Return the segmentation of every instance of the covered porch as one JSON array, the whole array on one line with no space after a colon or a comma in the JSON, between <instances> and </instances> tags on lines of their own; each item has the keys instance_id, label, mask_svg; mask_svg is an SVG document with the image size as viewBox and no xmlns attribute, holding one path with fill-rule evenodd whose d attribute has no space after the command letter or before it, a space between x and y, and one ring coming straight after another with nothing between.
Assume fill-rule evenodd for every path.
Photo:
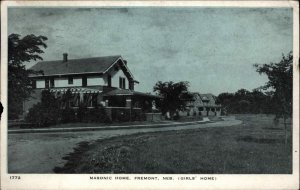
<instances>
[{"instance_id":1,"label":"covered porch","mask_svg":"<svg viewBox=\"0 0 300 190\"><path fill-rule=\"evenodd\" d=\"M122 118L122 115L126 118L130 120L142 120L147 119L147 114L151 113L153 114L154 112L159 113L159 111L156 106L158 101L162 98L159 96L146 93L138 92L130 90L122 89L116 89L111 91L104 94L103 95L103 99L105 102L105 107L112 119L113 120L120 120L117 118Z\"/></svg>"},{"instance_id":2,"label":"covered porch","mask_svg":"<svg viewBox=\"0 0 300 190\"><path fill-rule=\"evenodd\" d=\"M92 109L102 107L105 111L108 117L113 121L129 121L146 120L151 117L153 121L156 120L153 115L162 116L156 106L157 102L161 99L161 97L154 95L146 93L138 92L132 90L122 89L115 89L105 93L102 90L89 88L73 87L75 88L55 88L49 89L56 99L59 99L61 109L70 108L77 110L81 107Z\"/></svg>"}]
</instances>

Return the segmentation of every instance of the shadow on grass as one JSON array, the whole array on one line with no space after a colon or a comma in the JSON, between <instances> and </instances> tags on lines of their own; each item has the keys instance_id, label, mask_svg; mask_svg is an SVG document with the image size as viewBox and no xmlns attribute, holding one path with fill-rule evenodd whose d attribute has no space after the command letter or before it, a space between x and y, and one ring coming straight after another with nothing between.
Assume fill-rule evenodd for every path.
<instances>
[{"instance_id":1,"label":"shadow on grass","mask_svg":"<svg viewBox=\"0 0 300 190\"><path fill-rule=\"evenodd\" d=\"M63 157L63 159L69 161L62 167L56 167L52 170L56 173L72 173L76 172L73 170L76 166L78 164L77 161L80 160L81 155L87 150L88 150L89 146L89 142L84 141L77 144L79 145L73 149L75 151L71 153L70 153L66 156Z\"/></svg>"},{"instance_id":2,"label":"shadow on grass","mask_svg":"<svg viewBox=\"0 0 300 190\"><path fill-rule=\"evenodd\" d=\"M285 129L273 127L265 127L261 129L270 130L283 131Z\"/></svg>"},{"instance_id":3,"label":"shadow on grass","mask_svg":"<svg viewBox=\"0 0 300 190\"><path fill-rule=\"evenodd\" d=\"M280 143L284 143L282 139L272 139L262 138L258 138L250 136L242 136L244 137L239 137L235 139L238 141L240 141L249 142L263 144L269 144Z\"/></svg>"}]
</instances>

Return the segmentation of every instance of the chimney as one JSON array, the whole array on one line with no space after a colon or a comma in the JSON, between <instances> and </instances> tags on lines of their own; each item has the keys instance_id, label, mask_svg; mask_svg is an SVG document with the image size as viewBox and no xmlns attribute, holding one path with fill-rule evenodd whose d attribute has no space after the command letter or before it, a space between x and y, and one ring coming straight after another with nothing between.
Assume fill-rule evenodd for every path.
<instances>
[{"instance_id":1,"label":"chimney","mask_svg":"<svg viewBox=\"0 0 300 190\"><path fill-rule=\"evenodd\" d=\"M67 62L68 60L68 55L69 54L65 53L63 55L63 62Z\"/></svg>"},{"instance_id":2,"label":"chimney","mask_svg":"<svg viewBox=\"0 0 300 190\"><path fill-rule=\"evenodd\" d=\"M125 64L126 66L127 64L127 60L123 60Z\"/></svg>"}]
</instances>

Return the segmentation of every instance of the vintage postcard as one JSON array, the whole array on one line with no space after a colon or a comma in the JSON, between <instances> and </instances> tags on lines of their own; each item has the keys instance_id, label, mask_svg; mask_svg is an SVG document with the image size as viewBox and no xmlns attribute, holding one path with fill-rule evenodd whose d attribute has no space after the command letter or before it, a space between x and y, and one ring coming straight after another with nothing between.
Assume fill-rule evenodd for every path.
<instances>
[{"instance_id":1,"label":"vintage postcard","mask_svg":"<svg viewBox=\"0 0 300 190\"><path fill-rule=\"evenodd\" d=\"M93 1L2 1L1 6L1 102L4 108L1 118L1 189L194 189L299 189L299 3L295 1Z\"/></svg>"}]
</instances>

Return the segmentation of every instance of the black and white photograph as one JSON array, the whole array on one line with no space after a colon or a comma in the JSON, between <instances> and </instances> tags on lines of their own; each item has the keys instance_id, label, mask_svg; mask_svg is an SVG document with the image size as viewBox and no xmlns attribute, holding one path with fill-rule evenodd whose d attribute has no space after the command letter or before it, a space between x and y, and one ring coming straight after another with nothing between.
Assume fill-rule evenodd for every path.
<instances>
[{"instance_id":1,"label":"black and white photograph","mask_svg":"<svg viewBox=\"0 0 300 190\"><path fill-rule=\"evenodd\" d=\"M267 176L276 174L279 184L278 189L298 189L299 165L299 80L299 49L295 48L299 34L295 27L295 12L299 7L298 3L269 6L184 6L151 4L147 5L126 3L96 6L79 4L75 6L70 0L68 5L39 5L6 4L6 26L2 27L1 40L6 48L1 54L7 57L1 59L1 99L4 109L1 119L1 148L1 170L6 176L9 189L14 189L13 180L22 182L23 175L52 176L80 176L85 173L85 180L97 187L97 183L121 182L130 183L153 183L161 184L166 183L174 185L183 183L191 183L194 187L221 182L226 183L222 176L252 175ZM262 184L252 187L270 187L261 180ZM280 179L281 174L288 181L285 185ZM246 182L240 189L248 189ZM29 188L19 185L17 189ZM32 189L43 188L38 185Z\"/></svg>"}]
</instances>

